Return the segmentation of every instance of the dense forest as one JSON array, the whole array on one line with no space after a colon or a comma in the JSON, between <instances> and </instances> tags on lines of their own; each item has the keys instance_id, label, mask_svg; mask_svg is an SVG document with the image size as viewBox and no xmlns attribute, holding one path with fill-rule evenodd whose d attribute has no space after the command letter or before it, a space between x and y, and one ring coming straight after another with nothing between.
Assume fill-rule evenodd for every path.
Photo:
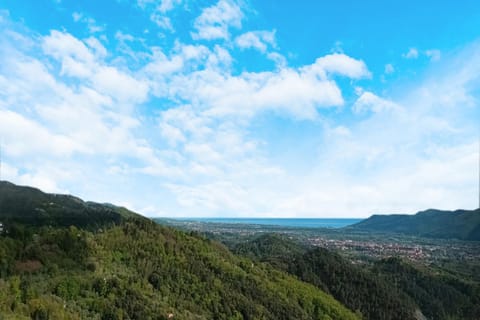
<instances>
[{"instance_id":1,"label":"dense forest","mask_svg":"<svg viewBox=\"0 0 480 320\"><path fill-rule=\"evenodd\" d=\"M279 269L287 272L330 293L337 299L352 310L356 310L367 319L399 319L419 319L423 318L444 320L451 319L480 319L480 285L470 279L466 279L431 267L416 266L409 262L394 257L380 260L376 262L371 266L356 266L338 254L322 248L309 248L294 242L280 235L274 234L265 234L247 242L236 244L232 247L232 251L238 254L246 256L254 260L265 262Z\"/></svg>"},{"instance_id":2,"label":"dense forest","mask_svg":"<svg viewBox=\"0 0 480 320\"><path fill-rule=\"evenodd\" d=\"M90 230L96 230L102 227L115 225L129 218L135 217L140 218L140 216L124 208L115 206L110 204L100 204L92 202L86 202L76 197L70 195L56 194L47 194L35 188L27 187L20 187L6 181L0 181L0 216L4 224L17 223L26 226L60 226L67 227L71 225Z\"/></svg>"},{"instance_id":3,"label":"dense forest","mask_svg":"<svg viewBox=\"0 0 480 320\"><path fill-rule=\"evenodd\" d=\"M91 216L91 205L73 197L48 195L34 189L25 189L8 184L2 191L2 199L17 199L21 220L15 219L15 202L8 201L8 211L1 211L2 232L0 238L0 314L2 319L164 319L172 318L177 319L360 319L359 315L349 310L331 296L313 285L305 283L266 264L254 263L250 259L235 256L226 247L195 234L190 234L158 225L148 219L130 214L108 223L104 215L116 214L117 207L95 205L96 213ZM53 220L50 214L71 222L70 226L46 223ZM39 206L45 211L33 210L30 214L25 205ZM41 214L42 218L30 224L27 215L35 218L35 214ZM75 203L82 205L79 210L69 210Z\"/></svg>"}]
</instances>

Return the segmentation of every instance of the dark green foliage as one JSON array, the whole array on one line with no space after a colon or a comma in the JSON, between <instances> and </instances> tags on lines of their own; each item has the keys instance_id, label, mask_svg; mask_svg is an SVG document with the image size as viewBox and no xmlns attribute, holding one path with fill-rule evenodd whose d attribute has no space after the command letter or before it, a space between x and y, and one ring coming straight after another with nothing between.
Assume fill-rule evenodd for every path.
<instances>
[{"instance_id":1,"label":"dark green foliage","mask_svg":"<svg viewBox=\"0 0 480 320\"><path fill-rule=\"evenodd\" d=\"M1 199L7 199L8 232L0 235L0 315L8 318L61 319L165 319L172 313L176 319L354 319L359 318L328 294L313 286L300 281L267 265L254 263L250 259L234 256L226 247L195 234L188 235L183 232L160 226L147 219L133 216L109 223L104 218L117 211L110 206L92 205L75 198L67 196L57 203L63 211L47 211L47 217L39 219L37 211L28 211L56 196L46 195L37 190L7 185L9 195L2 194ZM94 217L84 213L89 212L101 215ZM76 222L71 226L63 226L68 222ZM18 208L18 218L13 218ZM26 200L23 204L14 202Z\"/></svg>"},{"instance_id":2,"label":"dark green foliage","mask_svg":"<svg viewBox=\"0 0 480 320\"><path fill-rule=\"evenodd\" d=\"M470 211L468 210L444 211L431 209L412 215L375 215L352 226L347 227L356 230L360 230L391 233L399 233L436 238L443 238L447 239L454 238L458 239L480 241L480 209Z\"/></svg>"},{"instance_id":3,"label":"dark green foliage","mask_svg":"<svg viewBox=\"0 0 480 320\"><path fill-rule=\"evenodd\" d=\"M428 270L423 270L397 258L390 258L379 261L375 265L373 271L406 293L418 304L425 316L432 319L480 319L480 287L476 284L466 282L450 275L436 274Z\"/></svg>"},{"instance_id":4,"label":"dark green foliage","mask_svg":"<svg viewBox=\"0 0 480 320\"><path fill-rule=\"evenodd\" d=\"M34 310L31 314L31 318L34 320L47 320L50 318L48 310L45 308L41 307Z\"/></svg>"},{"instance_id":5,"label":"dark green foliage","mask_svg":"<svg viewBox=\"0 0 480 320\"><path fill-rule=\"evenodd\" d=\"M306 282L311 283L329 293L352 310L357 310L367 319L417 319L418 309L429 319L449 320L453 319L464 320L469 319L473 320L480 319L480 287L477 282L461 280L451 269L447 274L439 269L425 267L420 268L398 258L391 258L379 261L372 267L362 267L353 265L340 255L322 248L307 248L279 235L266 234L256 238L250 241L236 245L233 251L267 263L295 275L300 279Z\"/></svg>"},{"instance_id":6,"label":"dark green foliage","mask_svg":"<svg viewBox=\"0 0 480 320\"><path fill-rule=\"evenodd\" d=\"M85 202L78 198L69 195L53 194L47 194L35 188L17 186L5 181L0 181L0 221L8 232L23 232L19 226L42 226L46 225L55 226L75 226L94 230L101 227L114 225L122 222L129 218L142 218L124 208L106 204L99 204L91 202ZM14 238L20 238L16 234Z\"/></svg>"},{"instance_id":7,"label":"dark green foliage","mask_svg":"<svg viewBox=\"0 0 480 320\"><path fill-rule=\"evenodd\" d=\"M239 317L245 319L320 319L325 316L334 319L357 319L354 315L331 297L320 290L262 264L257 265L246 259L237 258L219 244L139 220L130 222L96 233L74 228L38 228L32 240L17 256L28 257L29 261L41 261L41 268L29 273L16 269L17 258L12 257L13 265L5 268L6 282L0 288L8 288L9 294L0 298L0 312L12 312L22 314L24 309L32 317L39 319L59 311L83 318L99 317L103 319L161 319L171 312L179 319L234 319ZM48 295L58 297L67 307L63 310L57 310L57 304L40 303L31 307L32 302ZM1 245L8 246L20 241L4 236L0 241ZM87 263L93 259L98 267L92 272ZM73 255L72 251L78 249L80 255ZM16 308L11 308L12 303L16 304Z\"/></svg>"},{"instance_id":8,"label":"dark green foliage","mask_svg":"<svg viewBox=\"0 0 480 320\"><path fill-rule=\"evenodd\" d=\"M354 310L359 310L368 319L414 319L415 304L409 302L403 294L390 286L389 283L382 281L369 272L352 265L338 255L321 248L317 248L307 252L304 256L290 266L290 272L299 275L300 279L326 289L340 301Z\"/></svg>"},{"instance_id":9,"label":"dark green foliage","mask_svg":"<svg viewBox=\"0 0 480 320\"><path fill-rule=\"evenodd\" d=\"M305 248L279 234L270 233L261 236L252 241L238 244L234 248L235 253L254 259L259 259L263 262L267 262L274 266L283 270L287 270L291 262L300 255L306 252Z\"/></svg>"},{"instance_id":10,"label":"dark green foliage","mask_svg":"<svg viewBox=\"0 0 480 320\"><path fill-rule=\"evenodd\" d=\"M415 305L404 295L386 282L379 279L375 275L352 264L340 256L325 249L317 248L308 250L300 245L284 237L273 234L266 234L246 243L240 244L235 247L234 252L267 262L292 274L304 281L312 284L330 293L337 299L352 310L357 310L367 319L376 319L380 320L397 319L401 320L414 319Z\"/></svg>"}]
</instances>

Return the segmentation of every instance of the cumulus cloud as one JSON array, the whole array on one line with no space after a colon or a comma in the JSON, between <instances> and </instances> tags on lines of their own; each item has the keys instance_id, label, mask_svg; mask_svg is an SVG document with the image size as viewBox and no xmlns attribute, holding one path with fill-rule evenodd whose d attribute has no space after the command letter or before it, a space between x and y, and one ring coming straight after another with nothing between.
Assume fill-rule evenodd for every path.
<instances>
[{"instance_id":1,"label":"cumulus cloud","mask_svg":"<svg viewBox=\"0 0 480 320\"><path fill-rule=\"evenodd\" d=\"M232 27L239 29L242 24L242 20L244 16L241 7L233 0L220 0L218 3L210 7L204 9L199 17L195 20L194 25L196 32L191 34L193 39L198 40L205 40L226 39L230 38L229 28Z\"/></svg>"},{"instance_id":2,"label":"cumulus cloud","mask_svg":"<svg viewBox=\"0 0 480 320\"><path fill-rule=\"evenodd\" d=\"M56 180L60 177L56 176L53 176L49 170L32 174L19 169L13 166L8 163L2 163L2 180L15 181L18 185L35 186L46 192L61 193L68 193L67 190L62 189L57 185Z\"/></svg>"},{"instance_id":3,"label":"cumulus cloud","mask_svg":"<svg viewBox=\"0 0 480 320\"><path fill-rule=\"evenodd\" d=\"M434 62L440 60L441 56L441 51L437 49L430 49L422 51L420 51L416 48L410 48L408 52L403 54L402 55L403 58L410 59L416 59L422 56L426 57L430 59L430 61Z\"/></svg>"},{"instance_id":4,"label":"cumulus cloud","mask_svg":"<svg viewBox=\"0 0 480 320\"><path fill-rule=\"evenodd\" d=\"M404 58L409 59L417 59L419 55L419 53L417 49L415 48L410 48L408 52L402 55Z\"/></svg>"},{"instance_id":5,"label":"cumulus cloud","mask_svg":"<svg viewBox=\"0 0 480 320\"><path fill-rule=\"evenodd\" d=\"M197 72L188 76L179 76L174 78L170 91L176 96L183 99L193 96L193 103L206 110L204 111L213 116L220 116L237 115L250 116L265 110L279 110L300 118L316 118L316 107L326 107L342 105L343 101L340 90L333 81L313 77L306 73L292 69L285 69L275 73L263 73L257 74L245 73L238 77L226 76L216 72L206 71Z\"/></svg>"},{"instance_id":6,"label":"cumulus cloud","mask_svg":"<svg viewBox=\"0 0 480 320\"><path fill-rule=\"evenodd\" d=\"M235 42L238 47L242 49L247 49L252 48L264 53L267 51L268 46L275 47L276 43L275 42L275 31L251 31L243 34L239 36L235 39Z\"/></svg>"},{"instance_id":7,"label":"cumulus cloud","mask_svg":"<svg viewBox=\"0 0 480 320\"><path fill-rule=\"evenodd\" d=\"M147 95L148 87L146 83L138 80L115 67L105 65L101 61L106 55L106 49L97 38L90 37L84 42L74 37L70 34L53 30L48 36L44 37L42 47L45 53L61 63L61 69L60 74L87 80L96 88L122 103L140 103L144 101Z\"/></svg>"},{"instance_id":8,"label":"cumulus cloud","mask_svg":"<svg viewBox=\"0 0 480 320\"><path fill-rule=\"evenodd\" d=\"M173 32L174 28L172 22L170 18L167 14L171 11L177 7L182 4L183 0L137 0L137 5L142 9L150 13L150 20L158 27Z\"/></svg>"},{"instance_id":9,"label":"cumulus cloud","mask_svg":"<svg viewBox=\"0 0 480 320\"><path fill-rule=\"evenodd\" d=\"M402 108L391 101L381 98L377 96L371 92L366 91L365 93L361 91L359 97L352 106L352 110L356 113L363 113L369 111L377 113L384 111L400 110Z\"/></svg>"},{"instance_id":10,"label":"cumulus cloud","mask_svg":"<svg viewBox=\"0 0 480 320\"><path fill-rule=\"evenodd\" d=\"M244 15L238 2L221 0L214 5L204 9L194 22L192 36L196 40L234 40L185 42L173 39L171 46L158 42L152 43L119 31L111 40L95 35L83 39L65 31L53 30L44 36L15 29L0 35L0 135L3 139L7 177L15 182L36 185L51 191L71 190L77 194L99 200L118 201L162 215L362 216L375 212L410 211L429 206L433 202L445 208L471 205L473 187L471 172L476 165L472 137L477 134L478 94L474 89L478 81L480 61L478 46L466 50L455 60L445 62L445 73L434 73L405 92L380 94L363 82L368 90L357 88L355 100L348 94L359 82L370 79L371 75L364 61L339 52L320 56L309 64L289 66L288 59L276 45L274 31L242 30L233 38L232 30L241 28ZM260 58L273 60L276 64L271 70L248 72L240 68L236 48L250 48L263 53ZM175 1L138 0L137 7L164 18L182 2ZM415 50L418 54L435 59L436 53Z\"/></svg>"},{"instance_id":11,"label":"cumulus cloud","mask_svg":"<svg viewBox=\"0 0 480 320\"><path fill-rule=\"evenodd\" d=\"M137 2L138 6L144 9L145 9L150 6L152 6L158 11L162 13L165 13L174 9L174 8L182 3L182 0L137 0Z\"/></svg>"},{"instance_id":12,"label":"cumulus cloud","mask_svg":"<svg viewBox=\"0 0 480 320\"><path fill-rule=\"evenodd\" d=\"M186 60L183 49L181 54L168 58L164 54L160 54L157 61L153 62L146 67L147 71L151 72L159 89L155 92L158 96L186 101L210 116L218 117L233 116L241 116L250 117L265 111L273 111L303 119L313 119L317 117L317 109L342 106L344 102L341 91L333 79L337 75L344 76L354 79L369 77L370 73L363 61L357 60L343 54L332 54L317 59L313 64L294 69L284 66L275 71L270 72L242 73L236 76L226 73L224 68L217 68L219 63L224 66L230 62L230 56L225 50L217 46L212 51L204 48L196 61L196 69L185 74L181 68ZM165 72L174 72L169 77L165 78ZM167 66L178 66L174 69Z\"/></svg>"},{"instance_id":13,"label":"cumulus cloud","mask_svg":"<svg viewBox=\"0 0 480 320\"><path fill-rule=\"evenodd\" d=\"M321 77L325 77L325 74L336 74L348 77L354 79L367 78L371 76L370 72L369 72L367 67L363 61L355 59L346 55L342 53L334 53L318 58L313 65L305 67L304 68L307 72L311 72Z\"/></svg>"},{"instance_id":14,"label":"cumulus cloud","mask_svg":"<svg viewBox=\"0 0 480 320\"><path fill-rule=\"evenodd\" d=\"M79 151L83 148L76 141L68 137L52 133L46 128L42 126L35 121L27 118L15 112L7 110L0 110L0 135L5 142L4 151L9 154L17 156L33 156L40 153L48 153L55 156L63 156L68 155L75 151Z\"/></svg>"},{"instance_id":15,"label":"cumulus cloud","mask_svg":"<svg viewBox=\"0 0 480 320\"><path fill-rule=\"evenodd\" d=\"M393 65L391 64L386 64L384 70L385 74L391 74L395 72L395 69Z\"/></svg>"},{"instance_id":16,"label":"cumulus cloud","mask_svg":"<svg viewBox=\"0 0 480 320\"><path fill-rule=\"evenodd\" d=\"M6 161L16 164L18 174L12 171L12 180L19 182L29 182L50 191L55 190L67 190L57 186L73 181L66 173L71 172L76 168L80 171L78 157L93 157L92 162L111 157L119 158L128 157L136 168L148 167L159 168L163 162L146 140L135 137L134 131L140 124L132 112L133 106L143 102L148 94L148 86L140 79L106 63L107 49L95 38L91 37L82 41L70 34L53 30L49 35L43 37L34 51L40 58L35 57L28 51L31 47L23 47L5 35L1 38L4 45L0 51L0 58L3 63L0 69L0 136L3 140ZM165 166L165 175L170 175L176 171ZM93 171L103 170L96 167ZM80 174L75 177L80 180Z\"/></svg>"},{"instance_id":17,"label":"cumulus cloud","mask_svg":"<svg viewBox=\"0 0 480 320\"><path fill-rule=\"evenodd\" d=\"M83 14L83 13L78 12L74 12L72 15L74 22L80 22L86 25L90 33L97 33L101 32L105 30L105 27L97 24L96 20Z\"/></svg>"},{"instance_id":18,"label":"cumulus cloud","mask_svg":"<svg viewBox=\"0 0 480 320\"><path fill-rule=\"evenodd\" d=\"M441 51L437 49L430 49L425 51L425 55L431 59L431 61L436 61L440 60L441 56Z\"/></svg>"}]
</instances>

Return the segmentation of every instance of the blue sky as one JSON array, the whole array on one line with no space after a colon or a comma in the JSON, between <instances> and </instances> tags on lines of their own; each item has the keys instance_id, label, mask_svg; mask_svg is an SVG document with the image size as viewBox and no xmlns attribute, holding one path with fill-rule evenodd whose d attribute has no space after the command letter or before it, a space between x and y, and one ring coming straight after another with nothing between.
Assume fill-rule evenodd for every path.
<instances>
[{"instance_id":1,"label":"blue sky","mask_svg":"<svg viewBox=\"0 0 480 320\"><path fill-rule=\"evenodd\" d=\"M432 207L444 209L478 207L478 168L480 108L480 6L477 1L402 1L395 4L379 1L255 1L135 0L75 1L59 0L27 1L0 0L0 137L2 145L2 179L38 187L49 192L71 193L86 199L123 205L149 216L320 217L365 217L375 213L412 212Z\"/></svg>"}]
</instances>

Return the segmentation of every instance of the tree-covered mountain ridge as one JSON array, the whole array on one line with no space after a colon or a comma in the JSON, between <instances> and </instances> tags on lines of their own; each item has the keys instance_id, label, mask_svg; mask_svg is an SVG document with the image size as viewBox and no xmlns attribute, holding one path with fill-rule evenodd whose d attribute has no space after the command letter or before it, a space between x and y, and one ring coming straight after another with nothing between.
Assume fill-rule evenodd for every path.
<instances>
[{"instance_id":1,"label":"tree-covered mountain ridge","mask_svg":"<svg viewBox=\"0 0 480 320\"><path fill-rule=\"evenodd\" d=\"M400 233L418 236L436 238L480 241L480 209L472 210L461 210L449 211L433 209L429 209L412 215L404 214L378 215L374 215L347 228L376 232L395 233Z\"/></svg>"},{"instance_id":2,"label":"tree-covered mountain ridge","mask_svg":"<svg viewBox=\"0 0 480 320\"><path fill-rule=\"evenodd\" d=\"M361 315L349 309L319 288L264 263L254 262L248 258L234 255L225 246L194 233L188 233L159 225L146 218L120 207L83 201L73 196L46 194L35 188L17 186L7 182L0 182L0 220L2 224L0 231L0 319L220 319L331 319L361 319Z\"/></svg>"},{"instance_id":3,"label":"tree-covered mountain ridge","mask_svg":"<svg viewBox=\"0 0 480 320\"><path fill-rule=\"evenodd\" d=\"M79 198L71 195L45 193L38 189L26 186L19 186L6 181L0 181L0 216L3 223L19 223L24 225L39 226L47 225L54 226L74 226L82 228L92 229L117 224L134 217L141 218L141 216L125 208L116 206L111 204L103 204L92 202L86 202Z\"/></svg>"}]
</instances>

